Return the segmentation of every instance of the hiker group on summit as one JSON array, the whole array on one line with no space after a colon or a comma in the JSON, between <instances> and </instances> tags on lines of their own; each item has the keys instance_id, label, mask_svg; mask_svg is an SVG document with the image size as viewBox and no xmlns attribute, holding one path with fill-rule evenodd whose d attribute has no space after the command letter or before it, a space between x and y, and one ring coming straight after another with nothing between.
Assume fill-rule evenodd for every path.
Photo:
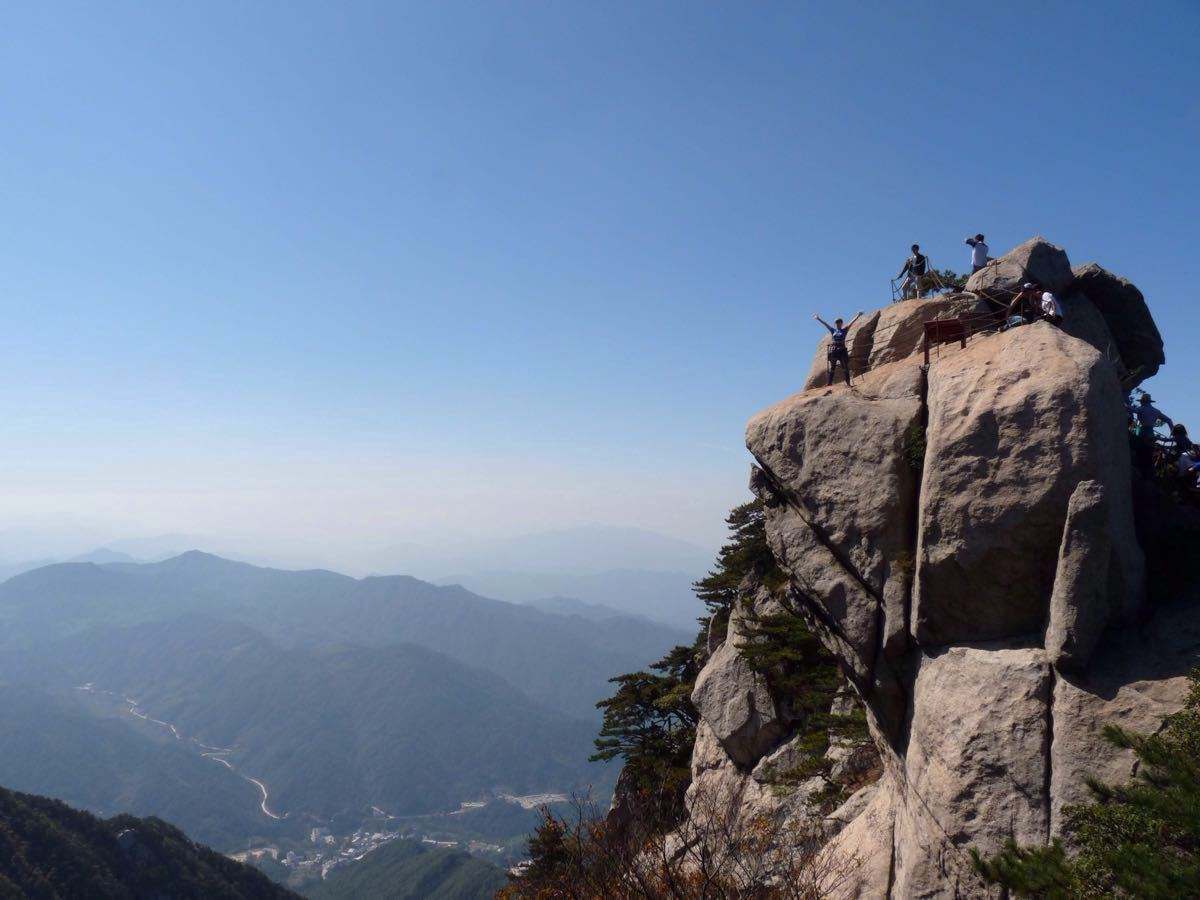
<instances>
[{"instance_id":1,"label":"hiker group on summit","mask_svg":"<svg viewBox=\"0 0 1200 900\"><path fill-rule=\"evenodd\" d=\"M936 286L945 286L935 272L931 271L927 255L921 253L919 244L914 243L910 248L911 254L906 259L901 270L893 280L893 284L900 283L898 294L899 299L921 299L926 291L925 280L931 276ZM964 243L971 247L971 275L984 268L990 259L988 246L982 233L978 233L973 237L966 238Z\"/></svg>"},{"instance_id":2,"label":"hiker group on summit","mask_svg":"<svg viewBox=\"0 0 1200 900\"><path fill-rule=\"evenodd\" d=\"M918 244L911 245L911 252L893 283L894 300L925 299L931 282L940 295L927 302L942 301L948 311L962 301L970 301L957 314L932 311L925 321L919 315L907 320L923 331L926 367L930 363L929 347L944 343L961 343L976 334L1003 331L1042 321L1063 329L1068 319L1058 291L1093 290L1094 279L1102 276L1117 284L1116 290L1131 290L1144 311L1144 301L1137 289L1092 264L1073 271L1061 250L1036 239L1030 243L1061 255L1060 269L1030 264L1028 255L1015 264L1010 255L993 261L982 232L963 241L970 248L972 272L969 285L953 273L937 274ZM1152 478L1182 498L1200 503L1200 447L1190 440L1186 426L1175 421L1155 407L1149 394L1140 391L1135 385L1158 369L1157 363L1147 373L1133 364L1119 370L1125 387L1130 449L1135 468L1147 479ZM825 385L832 386L840 365L845 385L851 386L851 361L860 375L874 365L881 332L901 327L905 312L886 326L872 324L881 321L878 314L866 325L865 340L851 349L851 333L864 314L861 310L848 322L836 317L832 325L816 313L812 317L827 330ZM1082 307L1071 300L1072 335L1094 333L1096 309L1085 297ZM1142 339L1137 323L1124 320L1112 326L1107 345L1110 360L1116 346ZM819 385L820 369L815 368L808 387ZM895 288L897 279L903 279L897 299ZM1152 338L1162 344L1155 329ZM1110 330L1101 323L1104 335Z\"/></svg>"},{"instance_id":3,"label":"hiker group on summit","mask_svg":"<svg viewBox=\"0 0 1200 900\"><path fill-rule=\"evenodd\" d=\"M1200 502L1200 447L1191 441L1185 425L1174 421L1154 405L1150 393L1139 391L1141 397L1135 404L1131 397L1126 404L1129 420L1130 445L1135 467L1145 478L1156 478L1170 488L1176 489L1185 498ZM1168 435L1160 435L1156 430L1164 425L1170 430Z\"/></svg>"},{"instance_id":4,"label":"hiker group on summit","mask_svg":"<svg viewBox=\"0 0 1200 900\"><path fill-rule=\"evenodd\" d=\"M1031 280L1024 282L1008 303L983 291L978 295L991 309L994 315L974 331L997 329L1004 330L1042 320L1061 327L1065 319L1062 304L1054 293ZM893 282L894 300L923 299L927 291L926 279L932 279L935 285L942 289L950 288L930 266L928 256L922 253L919 244L913 243L910 248L911 252ZM851 356L846 342L849 331L862 315L860 310L848 325L839 317L831 325L815 313L812 317L829 331L830 339L827 351L828 385L832 385L839 365L846 384L851 384ZM983 233L978 233L963 242L971 248L972 275L985 268L992 261ZM894 289L898 280L900 284L898 292Z\"/></svg>"}]
</instances>

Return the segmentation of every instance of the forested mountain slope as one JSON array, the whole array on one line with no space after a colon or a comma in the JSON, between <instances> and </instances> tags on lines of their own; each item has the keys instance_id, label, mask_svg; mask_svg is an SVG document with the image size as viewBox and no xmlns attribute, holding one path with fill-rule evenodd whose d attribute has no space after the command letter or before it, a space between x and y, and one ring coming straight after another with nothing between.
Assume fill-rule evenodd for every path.
<instances>
[{"instance_id":1,"label":"forested mountain slope","mask_svg":"<svg viewBox=\"0 0 1200 900\"><path fill-rule=\"evenodd\" d=\"M457 850L430 849L411 841L395 841L374 850L360 861L334 870L327 879L303 892L313 900L486 900L505 884L505 873L497 867Z\"/></svg>"},{"instance_id":2,"label":"forested mountain slope","mask_svg":"<svg viewBox=\"0 0 1200 900\"><path fill-rule=\"evenodd\" d=\"M586 762L593 727L535 703L491 673L464 665L431 650L409 644L384 647L338 646L281 648L248 627L198 616L84 633L52 645L41 672L63 686L88 682L136 702L156 718L174 724L184 737L233 751L223 756L239 770L268 784L272 811L328 817L378 806L394 814L412 814L456 807L459 802L498 788L520 794L581 787L604 777L602 768Z\"/></svg>"},{"instance_id":3,"label":"forested mountain slope","mask_svg":"<svg viewBox=\"0 0 1200 900\"><path fill-rule=\"evenodd\" d=\"M227 898L231 900L296 897L261 873L189 840L183 833L158 819L138 819L124 814L104 821L54 800L0 789L0 896L52 898Z\"/></svg>"},{"instance_id":4,"label":"forested mountain slope","mask_svg":"<svg viewBox=\"0 0 1200 900\"><path fill-rule=\"evenodd\" d=\"M134 815L154 815L172 822L198 841L224 851L235 849L248 835L272 833L274 823L259 810L259 792L250 782L168 737L160 740L119 720L94 716L70 695L58 696L37 689L0 684L0 784L14 790L47 795L105 817L125 811Z\"/></svg>"}]
</instances>

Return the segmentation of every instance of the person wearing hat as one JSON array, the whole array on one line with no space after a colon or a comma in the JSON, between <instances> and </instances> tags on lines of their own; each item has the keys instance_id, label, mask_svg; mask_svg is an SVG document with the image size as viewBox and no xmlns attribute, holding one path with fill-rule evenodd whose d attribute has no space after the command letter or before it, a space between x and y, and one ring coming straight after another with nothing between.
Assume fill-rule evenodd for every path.
<instances>
[{"instance_id":1,"label":"person wearing hat","mask_svg":"<svg viewBox=\"0 0 1200 900\"><path fill-rule=\"evenodd\" d=\"M1127 403L1127 407L1139 426L1139 431L1152 431L1160 422L1164 422L1171 427L1175 425L1171 419L1152 405L1152 396L1147 393L1142 393L1139 403L1135 406Z\"/></svg>"},{"instance_id":2,"label":"person wearing hat","mask_svg":"<svg viewBox=\"0 0 1200 900\"><path fill-rule=\"evenodd\" d=\"M910 292L918 299L922 296L921 282L926 274L928 263L927 257L921 253L918 244L912 244L911 249L911 256L907 258L901 271L896 277L897 279L904 278L901 288L901 295L903 299L908 299Z\"/></svg>"},{"instance_id":3,"label":"person wearing hat","mask_svg":"<svg viewBox=\"0 0 1200 900\"><path fill-rule=\"evenodd\" d=\"M984 235L980 233L973 238L969 237L965 239L965 243L972 248L971 261L973 274L984 268L988 260L989 249L984 240Z\"/></svg>"},{"instance_id":4,"label":"person wearing hat","mask_svg":"<svg viewBox=\"0 0 1200 900\"><path fill-rule=\"evenodd\" d=\"M1137 426L1137 431L1134 446L1134 460L1136 468L1147 478L1152 477L1154 473L1155 437L1154 429L1161 421L1173 427L1172 420L1153 406L1151 394L1143 393L1137 405L1127 404L1128 409Z\"/></svg>"}]
</instances>

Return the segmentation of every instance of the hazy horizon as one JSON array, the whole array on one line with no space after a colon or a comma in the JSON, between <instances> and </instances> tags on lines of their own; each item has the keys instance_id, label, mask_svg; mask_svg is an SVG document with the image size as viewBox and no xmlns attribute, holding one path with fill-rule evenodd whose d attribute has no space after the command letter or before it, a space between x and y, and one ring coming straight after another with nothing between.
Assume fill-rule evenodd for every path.
<instances>
[{"instance_id":1,"label":"hazy horizon","mask_svg":"<svg viewBox=\"0 0 1200 900\"><path fill-rule=\"evenodd\" d=\"M18 542L11 531L0 531L0 570L5 566L65 562L111 553L140 563L157 562L194 550L260 566L287 569L324 569L357 577L373 575L408 575L445 584L457 576L513 574L592 575L625 571L656 572L696 576L710 567L716 549L640 528L592 524L523 534L491 540L472 539L463 535L448 536L437 542L396 543L345 548L299 543L263 542L211 534L175 534L126 536L97 541L85 533L23 534Z\"/></svg>"}]
</instances>

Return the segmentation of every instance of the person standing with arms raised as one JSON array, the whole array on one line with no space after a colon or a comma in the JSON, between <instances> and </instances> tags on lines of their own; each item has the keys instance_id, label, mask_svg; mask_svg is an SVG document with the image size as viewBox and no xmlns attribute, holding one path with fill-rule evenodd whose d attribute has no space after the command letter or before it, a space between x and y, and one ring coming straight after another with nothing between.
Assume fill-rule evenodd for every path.
<instances>
[{"instance_id":1,"label":"person standing with arms raised","mask_svg":"<svg viewBox=\"0 0 1200 900\"><path fill-rule=\"evenodd\" d=\"M818 315L814 313L813 318L829 330L831 338L830 346L827 353L828 367L828 385L832 385L834 378L836 366L840 363L842 367L846 384L850 385L851 378L849 354L846 341L848 332L863 314L860 310L848 325L844 325L842 318L837 318L832 326L826 322Z\"/></svg>"}]
</instances>

